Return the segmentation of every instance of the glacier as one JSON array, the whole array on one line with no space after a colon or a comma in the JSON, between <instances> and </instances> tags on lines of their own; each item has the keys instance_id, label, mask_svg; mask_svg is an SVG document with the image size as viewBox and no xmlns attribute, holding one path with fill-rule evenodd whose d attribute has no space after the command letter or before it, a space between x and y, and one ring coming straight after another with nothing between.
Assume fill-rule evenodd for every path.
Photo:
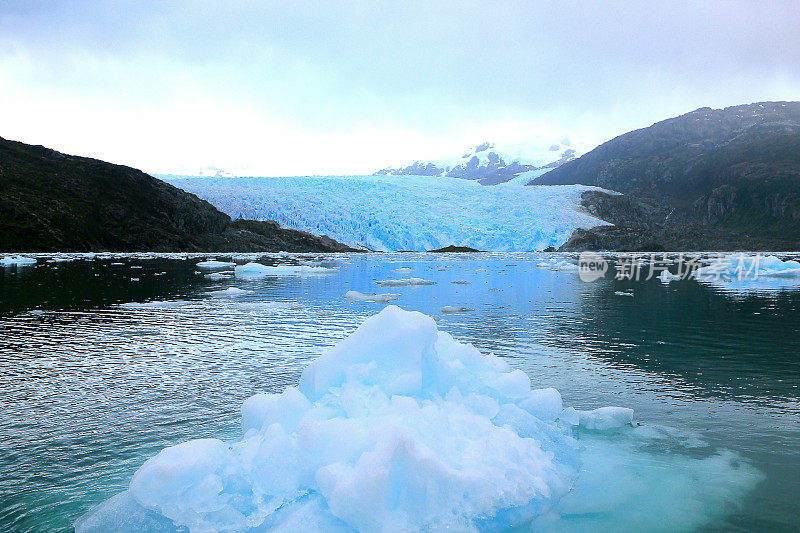
<instances>
[{"instance_id":1,"label":"glacier","mask_svg":"<svg viewBox=\"0 0 800 533\"><path fill-rule=\"evenodd\" d=\"M424 251L452 245L466 246L485 251L535 251L562 245L577 228L587 229L607 223L582 211L577 204L583 191L600 189L578 185L558 186L524 186L531 174L520 179L487 188L472 180L444 177L404 176L340 176L231 178L221 177L164 177L165 181L208 201L233 218L274 220L283 226L330 237L354 247L380 251Z\"/></svg>"},{"instance_id":2,"label":"glacier","mask_svg":"<svg viewBox=\"0 0 800 533\"><path fill-rule=\"evenodd\" d=\"M242 406L243 437L230 442L205 437L169 447L148 460L135 472L128 489L82 516L75 524L76 533L115 531L306 531L310 532L395 531L497 531L527 525L536 530L595 530L615 524L637 530L658 511L668 523L691 527L704 523L709 513L735 501L759 479L746 462L728 452L681 456L671 444L663 455L651 454L666 433L635 423L632 409L614 406L585 411L564 406L560 393L554 388L532 388L529 376L493 354L485 355L438 329L435 321L424 314L389 306L367 319L351 335L313 361L302 373L297 387L289 386L281 393L252 395ZM721 485L707 483L709 470L724 478ZM639 511L625 514L632 505Z\"/></svg>"}]
</instances>

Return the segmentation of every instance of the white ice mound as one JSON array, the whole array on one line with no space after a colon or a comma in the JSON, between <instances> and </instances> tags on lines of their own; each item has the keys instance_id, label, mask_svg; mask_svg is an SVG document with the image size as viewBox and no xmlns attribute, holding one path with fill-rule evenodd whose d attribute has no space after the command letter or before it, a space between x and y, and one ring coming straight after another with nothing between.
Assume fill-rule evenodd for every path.
<instances>
[{"instance_id":1,"label":"white ice mound","mask_svg":"<svg viewBox=\"0 0 800 533\"><path fill-rule=\"evenodd\" d=\"M6 267L17 266L22 266L35 265L38 261L34 258L16 255L11 255L0 258L0 266Z\"/></svg>"},{"instance_id":2,"label":"white ice mound","mask_svg":"<svg viewBox=\"0 0 800 533\"><path fill-rule=\"evenodd\" d=\"M391 306L366 320L355 332L310 364L303 372L298 387L287 387L282 394L258 394L245 401L242 408L244 436L235 442L201 438L168 448L149 460L135 473L128 491L83 517L76 525L76 531L153 530L154 517L192 531L298 530L309 531L463 531L496 530L523 523L545 512L569 490L578 472L578 446L566 424L557 420L563 411L561 395L554 389L531 390L530 378L494 355L482 355L476 348L438 330L433 318ZM585 416L596 430L630 421L630 410Z\"/></svg>"},{"instance_id":3,"label":"white ice mound","mask_svg":"<svg viewBox=\"0 0 800 533\"><path fill-rule=\"evenodd\" d=\"M297 276L321 274L326 274L336 272L336 269L319 266L297 265L283 265L269 266L254 262L251 262L235 267L235 273L236 277L248 279L256 279L271 276Z\"/></svg>"}]
</instances>

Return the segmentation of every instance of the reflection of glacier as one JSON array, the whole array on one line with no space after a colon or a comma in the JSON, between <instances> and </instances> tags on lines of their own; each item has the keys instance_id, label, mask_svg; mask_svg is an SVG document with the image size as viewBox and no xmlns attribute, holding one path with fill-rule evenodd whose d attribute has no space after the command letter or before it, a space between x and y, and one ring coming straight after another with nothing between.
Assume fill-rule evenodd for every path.
<instances>
[{"instance_id":1,"label":"reflection of glacier","mask_svg":"<svg viewBox=\"0 0 800 533\"><path fill-rule=\"evenodd\" d=\"M407 176L355 176L337 177L168 178L168 182L208 201L234 218L272 219L287 227L323 234L351 245L384 251L413 250L422 251L450 245L458 245L493 251L532 251L562 244L576 228L590 228L604 223L578 210L577 201L585 186L522 186L517 181L492 187L485 187L473 181L454 178Z\"/></svg>"}]
</instances>

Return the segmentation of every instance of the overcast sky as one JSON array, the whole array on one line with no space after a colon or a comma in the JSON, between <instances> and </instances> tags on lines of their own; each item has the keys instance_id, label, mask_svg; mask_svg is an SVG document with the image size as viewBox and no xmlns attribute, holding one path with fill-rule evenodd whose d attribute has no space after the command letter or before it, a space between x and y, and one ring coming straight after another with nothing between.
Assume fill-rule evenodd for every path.
<instances>
[{"instance_id":1,"label":"overcast sky","mask_svg":"<svg viewBox=\"0 0 800 533\"><path fill-rule=\"evenodd\" d=\"M416 158L434 158L486 140L557 142L565 136L588 148L624 132L704 106L721 107L759 100L800 100L800 9L795 1L587 1L351 1L222 2L72 1L3 0L0 4L0 136L138 167L152 173L190 173L209 165L255 175L278 175L363 173Z\"/></svg>"}]
</instances>

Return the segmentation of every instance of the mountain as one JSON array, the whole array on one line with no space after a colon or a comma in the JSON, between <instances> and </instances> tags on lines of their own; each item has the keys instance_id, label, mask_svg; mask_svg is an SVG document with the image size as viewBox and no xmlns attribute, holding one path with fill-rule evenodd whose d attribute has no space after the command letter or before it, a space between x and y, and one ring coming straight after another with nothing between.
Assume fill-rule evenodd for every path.
<instances>
[{"instance_id":1,"label":"mountain","mask_svg":"<svg viewBox=\"0 0 800 533\"><path fill-rule=\"evenodd\" d=\"M582 156L532 180L529 184L538 185L584 184L624 193L616 196L593 191L584 194L580 203L591 214L615 225L578 232L563 246L565 250L598 249L660 249L683 250L714 249L759 249L800 250L800 102L763 102L720 109L703 108L616 137Z\"/></svg>"},{"instance_id":2,"label":"mountain","mask_svg":"<svg viewBox=\"0 0 800 533\"><path fill-rule=\"evenodd\" d=\"M576 150L570 146L570 141L565 139L561 144L550 144L546 149L538 148L530 145L497 147L494 143L486 142L471 148L459 156L428 162L416 161L407 166L398 168L387 168L377 171L375 175L406 175L452 177L465 179L476 180L483 185L494 185L507 182L525 173L530 173L528 177L535 175L535 171L545 172L575 158Z\"/></svg>"},{"instance_id":3,"label":"mountain","mask_svg":"<svg viewBox=\"0 0 800 533\"><path fill-rule=\"evenodd\" d=\"M0 251L296 251L321 252L350 250L346 246L328 238L283 228L271 221L232 220L207 202L138 170L93 159L68 155L40 146L34 146L0 138Z\"/></svg>"}]
</instances>

